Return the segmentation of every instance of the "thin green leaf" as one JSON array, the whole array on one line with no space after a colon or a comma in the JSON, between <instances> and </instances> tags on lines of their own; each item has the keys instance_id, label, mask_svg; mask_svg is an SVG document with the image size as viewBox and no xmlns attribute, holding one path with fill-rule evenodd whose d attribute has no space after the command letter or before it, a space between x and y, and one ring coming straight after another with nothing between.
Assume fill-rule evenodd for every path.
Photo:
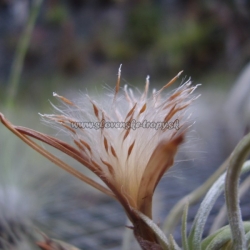
<instances>
[{"instance_id":1,"label":"thin green leaf","mask_svg":"<svg viewBox=\"0 0 250 250\"><path fill-rule=\"evenodd\" d=\"M182 246L184 250L189 250L189 248L187 236L187 222L188 208L188 206L189 208L188 203L187 203L184 208L183 212L182 221Z\"/></svg>"},{"instance_id":2,"label":"thin green leaf","mask_svg":"<svg viewBox=\"0 0 250 250\"><path fill-rule=\"evenodd\" d=\"M207 237L202 241L201 248L203 250L205 250L208 246L214 239L215 237L216 239L217 234L221 233L224 229L224 227L221 228L212 234Z\"/></svg>"},{"instance_id":3,"label":"thin green leaf","mask_svg":"<svg viewBox=\"0 0 250 250\"><path fill-rule=\"evenodd\" d=\"M201 204L199 209L197 213L188 239L189 243L190 249L196 250L200 250L201 248L201 241L204 228L207 218L216 200L223 191L224 184L225 178L225 174L223 174L214 184L208 192Z\"/></svg>"}]
</instances>

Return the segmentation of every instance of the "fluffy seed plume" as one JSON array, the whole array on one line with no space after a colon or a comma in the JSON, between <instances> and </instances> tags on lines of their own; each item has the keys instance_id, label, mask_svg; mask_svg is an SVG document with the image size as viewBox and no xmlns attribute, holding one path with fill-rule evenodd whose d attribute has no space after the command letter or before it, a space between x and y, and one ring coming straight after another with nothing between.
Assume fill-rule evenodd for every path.
<instances>
[{"instance_id":1,"label":"fluffy seed plume","mask_svg":"<svg viewBox=\"0 0 250 250\"><path fill-rule=\"evenodd\" d=\"M117 199L123 206L134 227L135 233L142 238L152 242L158 242L153 232L143 223L133 211L138 210L152 219L152 198L156 187L162 176L173 164L175 155L179 146L183 142L187 127L186 111L188 107L197 97L191 95L198 86L190 86L192 81L188 80L170 93L165 95L164 91L177 80L181 72L158 91L154 91L149 96L149 77L146 78L145 88L142 94L137 95L125 85L123 89L120 88L121 65L118 72L118 78L114 93L98 101L86 95L77 100L70 100L53 92L53 95L63 104L60 108L55 106L56 114L42 114L43 120L54 124L69 135L69 141L65 142L58 139L27 128L13 126L0 114L2 123L29 145L56 164L77 177L103 192ZM28 137L33 137L50 145L60 150L81 163L97 175L105 183L106 187L95 182L54 156L34 142Z\"/></svg>"}]
</instances>

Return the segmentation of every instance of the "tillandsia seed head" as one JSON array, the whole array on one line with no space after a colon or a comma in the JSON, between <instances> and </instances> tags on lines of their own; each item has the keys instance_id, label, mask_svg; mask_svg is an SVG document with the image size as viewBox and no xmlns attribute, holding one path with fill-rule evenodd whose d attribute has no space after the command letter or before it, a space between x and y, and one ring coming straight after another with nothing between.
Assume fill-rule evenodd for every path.
<instances>
[{"instance_id":1,"label":"tillandsia seed head","mask_svg":"<svg viewBox=\"0 0 250 250\"><path fill-rule=\"evenodd\" d=\"M174 82L180 73L168 84L158 91L154 91L148 98L149 80L147 76L144 92L137 97L132 90L127 88L127 85L120 91L120 77L121 69L119 69L117 85L114 93L103 98L101 103L86 95L77 101L71 101L55 93L53 95L58 98L63 102L64 106L60 108L56 108L57 114L47 115L41 115L47 120L55 122L70 134L75 147L79 151L81 155L91 166L91 170L97 174L112 190L115 189L115 195L118 199L122 198L123 202L127 203L131 207L144 212L147 216L151 217L151 203L154 190L161 177L164 173L173 163L174 156L178 146L183 140L186 127L184 116L185 110L194 99L190 98L190 94L194 91L197 86L190 88L191 82L188 80L164 99L161 95L164 89Z\"/></svg>"},{"instance_id":2,"label":"tillandsia seed head","mask_svg":"<svg viewBox=\"0 0 250 250\"><path fill-rule=\"evenodd\" d=\"M2 115L1 118L3 123L24 141L36 150L55 163L72 174L103 192L117 199L123 206L135 229L135 234L141 238L156 242L155 237L139 219L133 210L138 210L152 219L152 199L156 186L165 172L172 166L178 147L183 141L188 125L188 115L186 111L188 107L198 96L191 95L198 86L191 86L191 81L187 80L176 89L169 94L164 96L164 90L174 82L180 76L181 72L158 91L154 90L149 96L149 76L146 80L145 88L142 94L137 95L125 85L123 89L120 89L120 82L121 68L120 66L116 87L113 93L104 97L100 102L85 94L80 100L69 100L57 94L53 93L63 104L61 108L54 106L57 114L42 114L43 119L66 131L70 138L71 144L30 129L12 126ZM97 175L108 187L101 185L85 176L30 140L28 136L38 139L62 151L80 162Z\"/></svg>"}]
</instances>

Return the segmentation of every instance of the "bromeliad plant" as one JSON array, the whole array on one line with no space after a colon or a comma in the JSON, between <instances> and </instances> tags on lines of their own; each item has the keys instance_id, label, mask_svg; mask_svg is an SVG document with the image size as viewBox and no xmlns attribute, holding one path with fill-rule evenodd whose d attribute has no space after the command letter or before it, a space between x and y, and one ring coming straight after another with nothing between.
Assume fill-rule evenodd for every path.
<instances>
[{"instance_id":1,"label":"bromeliad plant","mask_svg":"<svg viewBox=\"0 0 250 250\"><path fill-rule=\"evenodd\" d=\"M103 99L102 104L85 94L79 101L72 101L55 93L53 95L59 99L64 105L59 108L54 106L56 114L47 114L41 115L44 120L50 124L55 124L60 130L64 130L69 136L71 143L60 140L56 138L31 129L12 125L0 112L1 122L27 144L54 163L78 178L104 193L116 199L123 207L129 219L133 225L134 234L142 249L180 249L170 233L179 218L179 214L183 211L183 199L172 211L165 224L165 234L152 220L152 200L155 189L164 173L173 165L174 159L179 146L184 140L186 132L190 125L187 107L199 96L192 96L198 85L192 87L190 79L164 98L163 91L177 80L180 73L158 91L154 91L148 98L149 78L147 78L144 91L138 98L126 85L122 91L120 87L120 76L121 70L119 69L117 83L113 94ZM249 149L250 136L247 136L242 142L223 167L229 165L226 180L224 174L215 182L207 194L198 212L189 237L186 236L187 204L184 209L182 234L183 238L182 246L185 250L192 249L216 249L232 244L235 249L246 249L250 233L245 234L244 227L246 232L250 231L250 223L242 224L238 202L238 179L241 168ZM230 226L221 229L202 241L202 234L206 219L217 197L223 190L225 181L226 198L228 210L228 217ZM32 138L41 141L59 150L73 158L97 175L106 185L102 185L73 168L40 146ZM192 203L208 190L215 178L184 200ZM66 250L71 248L65 244L52 242L48 241L38 243L42 249L54 249L56 244L61 244ZM250 169L249 162L243 167L243 171ZM166 233L170 238L166 237Z\"/></svg>"}]
</instances>

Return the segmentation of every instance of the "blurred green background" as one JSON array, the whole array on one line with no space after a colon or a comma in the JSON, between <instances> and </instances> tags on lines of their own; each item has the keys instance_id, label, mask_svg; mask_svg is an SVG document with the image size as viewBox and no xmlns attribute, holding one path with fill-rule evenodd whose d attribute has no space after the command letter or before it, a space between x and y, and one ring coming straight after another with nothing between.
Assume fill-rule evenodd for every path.
<instances>
[{"instance_id":1,"label":"blurred green background","mask_svg":"<svg viewBox=\"0 0 250 250\"><path fill-rule=\"evenodd\" d=\"M153 1L143 0L132 1L118 0L46 0L41 6L36 24L30 38L30 43L24 61L23 69L18 90L18 105L23 102L34 105L44 102L52 91L60 92L63 88L83 89L107 84L114 87L118 66L123 63L122 76L133 85L143 85L146 75L150 75L154 85L164 83L183 69L184 75L191 76L196 82L200 82L218 87L232 83L238 73L250 58L250 28L249 1L238 0L230 1L211 1L157 0ZM26 25L31 6L34 1L20 0L14 1L0 0L0 83L1 103L6 95L11 67L21 35Z\"/></svg>"}]
</instances>

